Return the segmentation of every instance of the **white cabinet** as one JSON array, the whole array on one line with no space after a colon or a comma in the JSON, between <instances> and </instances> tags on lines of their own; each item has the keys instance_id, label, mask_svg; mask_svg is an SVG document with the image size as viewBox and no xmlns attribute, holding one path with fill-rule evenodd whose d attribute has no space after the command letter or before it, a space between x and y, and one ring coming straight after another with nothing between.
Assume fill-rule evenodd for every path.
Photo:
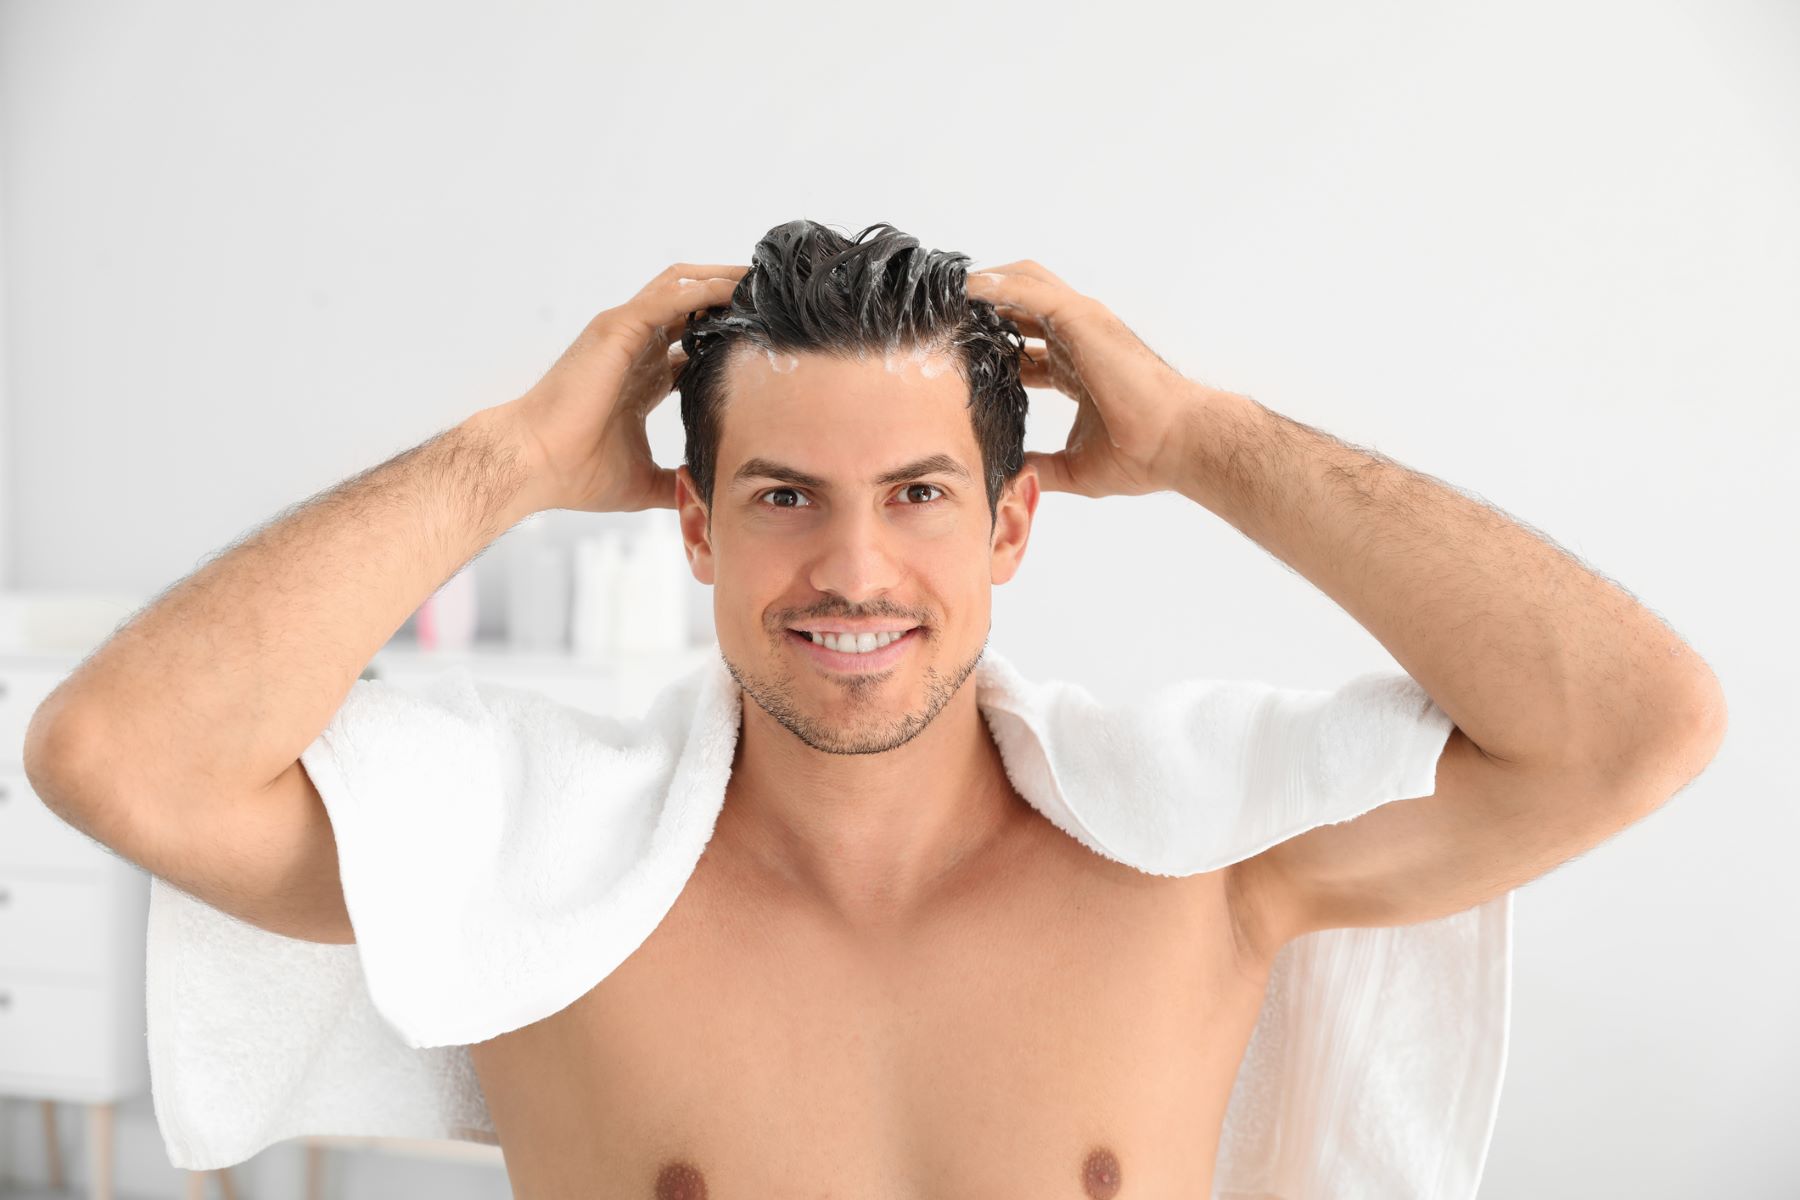
<instances>
[{"instance_id":1,"label":"white cabinet","mask_svg":"<svg viewBox=\"0 0 1800 1200\"><path fill-rule=\"evenodd\" d=\"M149 876L51 814L32 790L21 765L25 729L33 711L79 659L72 656L0 656L0 1093L91 1104L113 1102L143 1092L149 1080L145 1036L144 943Z\"/></svg>"},{"instance_id":2,"label":"white cabinet","mask_svg":"<svg viewBox=\"0 0 1800 1200\"><path fill-rule=\"evenodd\" d=\"M24 732L36 707L80 660L75 654L0 655L0 1094L40 1098L50 1120L53 1100L86 1106L89 1194L101 1200L112 1195L112 1124L116 1102L142 1093L148 1086L144 954L149 875L65 823L43 806L23 772Z\"/></svg>"}]
</instances>

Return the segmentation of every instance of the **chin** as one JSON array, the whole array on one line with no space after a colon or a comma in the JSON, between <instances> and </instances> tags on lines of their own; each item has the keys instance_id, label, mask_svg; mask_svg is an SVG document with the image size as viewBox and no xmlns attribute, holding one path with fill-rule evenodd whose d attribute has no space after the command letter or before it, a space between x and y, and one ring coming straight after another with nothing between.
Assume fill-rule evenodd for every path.
<instances>
[{"instance_id":1,"label":"chin","mask_svg":"<svg viewBox=\"0 0 1800 1200\"><path fill-rule=\"evenodd\" d=\"M902 745L925 730L973 672L985 645L978 647L952 671L941 670L936 662L934 629L920 628L908 637L889 666L863 670L833 668L831 664L846 657L837 652L821 653L785 629L774 657L758 656L758 667L748 672L722 648L722 658L747 697L806 745L823 752L841 754L876 753Z\"/></svg>"}]
</instances>

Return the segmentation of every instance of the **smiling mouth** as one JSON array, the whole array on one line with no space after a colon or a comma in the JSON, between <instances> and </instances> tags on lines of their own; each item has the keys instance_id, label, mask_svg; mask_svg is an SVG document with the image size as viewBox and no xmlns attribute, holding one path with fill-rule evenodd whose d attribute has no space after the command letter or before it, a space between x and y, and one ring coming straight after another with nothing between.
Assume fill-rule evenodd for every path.
<instances>
[{"instance_id":1,"label":"smiling mouth","mask_svg":"<svg viewBox=\"0 0 1800 1200\"><path fill-rule=\"evenodd\" d=\"M880 631L876 636L885 640L876 642L870 649L877 650L917 630L921 626L913 626L900 630ZM791 628L787 631L818 646L826 646L823 633ZM825 632L832 632L841 647L844 641L844 635L830 631ZM860 639L860 634L852 632L850 637ZM854 650L841 650L838 652L858 652Z\"/></svg>"},{"instance_id":2,"label":"smiling mouth","mask_svg":"<svg viewBox=\"0 0 1800 1200\"><path fill-rule=\"evenodd\" d=\"M904 631L884 645L879 645L868 651L842 650L833 649L822 642L815 642L809 633L792 629L785 630L796 647L815 661L829 669L853 671L871 670L892 665L903 654L909 651L911 643L923 632L923 626L915 626Z\"/></svg>"}]
</instances>

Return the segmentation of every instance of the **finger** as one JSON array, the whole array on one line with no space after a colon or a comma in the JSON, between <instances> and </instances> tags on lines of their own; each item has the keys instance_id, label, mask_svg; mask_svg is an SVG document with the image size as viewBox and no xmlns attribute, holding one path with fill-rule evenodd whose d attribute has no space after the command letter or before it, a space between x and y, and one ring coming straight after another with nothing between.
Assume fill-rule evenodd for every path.
<instances>
[{"instance_id":1,"label":"finger","mask_svg":"<svg viewBox=\"0 0 1800 1200\"><path fill-rule=\"evenodd\" d=\"M1066 453L1062 451L1047 454L1041 452L1025 451L1022 463L1036 468L1041 490L1071 492L1076 490L1068 471Z\"/></svg>"},{"instance_id":2,"label":"finger","mask_svg":"<svg viewBox=\"0 0 1800 1200\"><path fill-rule=\"evenodd\" d=\"M702 302L696 303L689 297L689 307L683 310L679 320L665 327L666 341L677 342L684 336L691 314L696 311L721 305L729 304L737 283L751 268L747 265L730 265L722 267L695 268L718 273L710 276L677 276L674 283L684 296L689 289L705 284L722 281L725 285L722 296L714 298L714 292L709 291Z\"/></svg>"},{"instance_id":3,"label":"finger","mask_svg":"<svg viewBox=\"0 0 1800 1200\"><path fill-rule=\"evenodd\" d=\"M678 474L676 469L657 466L655 482L651 485L650 494L653 501L649 507L676 509L678 493L677 482Z\"/></svg>"},{"instance_id":4,"label":"finger","mask_svg":"<svg viewBox=\"0 0 1800 1200\"><path fill-rule=\"evenodd\" d=\"M1048 269L1034 260L1019 260L1014 262L997 266L979 268L983 272L1025 275L1040 279L1060 287L1068 288L1068 284Z\"/></svg>"},{"instance_id":5,"label":"finger","mask_svg":"<svg viewBox=\"0 0 1800 1200\"><path fill-rule=\"evenodd\" d=\"M738 280L752 268L746 264L707 264L675 263L666 268L641 289L637 296L642 297L679 289L691 281L705 281L713 279L725 279Z\"/></svg>"},{"instance_id":6,"label":"finger","mask_svg":"<svg viewBox=\"0 0 1800 1200\"><path fill-rule=\"evenodd\" d=\"M1013 322L1024 336L1047 340L1047 332L1042 323L1028 313L1013 306L996 306L997 314Z\"/></svg>"},{"instance_id":7,"label":"finger","mask_svg":"<svg viewBox=\"0 0 1800 1200\"><path fill-rule=\"evenodd\" d=\"M675 263L666 268L653 283L665 279L725 277L739 278L751 268L748 264L707 264Z\"/></svg>"},{"instance_id":8,"label":"finger","mask_svg":"<svg viewBox=\"0 0 1800 1200\"><path fill-rule=\"evenodd\" d=\"M1055 388L1047 360L1047 351L1027 345L1023 349L1019 361L1021 385L1026 387Z\"/></svg>"},{"instance_id":9,"label":"finger","mask_svg":"<svg viewBox=\"0 0 1800 1200\"><path fill-rule=\"evenodd\" d=\"M665 343L679 338L685 330L689 313L728 303L738 283L737 276L714 276L705 278L685 277L669 280L665 285L642 292L627 305L633 316L646 327L662 329Z\"/></svg>"},{"instance_id":10,"label":"finger","mask_svg":"<svg viewBox=\"0 0 1800 1200\"><path fill-rule=\"evenodd\" d=\"M971 297L1016 310L1047 325L1074 315L1086 298L1062 285L1024 274L976 274L967 276L966 292Z\"/></svg>"}]
</instances>

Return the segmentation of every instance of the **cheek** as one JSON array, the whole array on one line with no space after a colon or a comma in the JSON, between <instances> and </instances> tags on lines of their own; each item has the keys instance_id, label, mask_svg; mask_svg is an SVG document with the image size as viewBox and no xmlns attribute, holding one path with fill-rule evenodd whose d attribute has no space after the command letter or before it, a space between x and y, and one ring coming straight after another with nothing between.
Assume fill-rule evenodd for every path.
<instances>
[{"instance_id":1,"label":"cheek","mask_svg":"<svg viewBox=\"0 0 1800 1200\"><path fill-rule=\"evenodd\" d=\"M947 546L940 552L915 560L916 580L924 602L939 611L940 619L952 626L968 626L983 623L992 597L992 558L990 549L983 543L959 542L952 547Z\"/></svg>"},{"instance_id":2,"label":"cheek","mask_svg":"<svg viewBox=\"0 0 1800 1200\"><path fill-rule=\"evenodd\" d=\"M899 569L898 599L937 610L955 624L986 604L991 583L993 551L984 513L979 529L952 513L911 515L887 546ZM795 594L810 594L805 578L808 563L818 548L796 521L783 529L774 522L746 522L715 545L713 591L718 614L743 625L761 628L759 616Z\"/></svg>"}]
</instances>

